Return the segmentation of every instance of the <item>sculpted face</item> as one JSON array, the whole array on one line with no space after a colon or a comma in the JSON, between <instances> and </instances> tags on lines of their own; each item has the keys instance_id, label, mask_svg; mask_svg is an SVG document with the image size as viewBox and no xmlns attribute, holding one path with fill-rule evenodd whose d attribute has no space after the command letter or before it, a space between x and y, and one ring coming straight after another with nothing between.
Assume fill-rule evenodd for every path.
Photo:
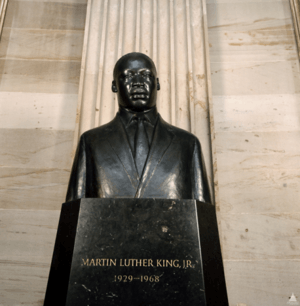
<instances>
[{"instance_id":1,"label":"sculpted face","mask_svg":"<svg viewBox=\"0 0 300 306\"><path fill-rule=\"evenodd\" d=\"M112 91L117 93L119 106L138 112L144 111L149 109L156 105L157 91L159 88L159 83L157 78L155 65L149 57L141 53L130 53L121 58L116 64L114 71L114 80L112 86Z\"/></svg>"}]
</instances>

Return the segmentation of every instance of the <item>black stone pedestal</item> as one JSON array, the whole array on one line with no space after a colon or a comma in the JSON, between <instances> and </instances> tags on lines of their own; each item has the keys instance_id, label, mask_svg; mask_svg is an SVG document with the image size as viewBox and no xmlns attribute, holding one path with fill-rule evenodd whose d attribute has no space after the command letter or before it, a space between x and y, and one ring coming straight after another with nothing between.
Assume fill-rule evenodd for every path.
<instances>
[{"instance_id":1,"label":"black stone pedestal","mask_svg":"<svg viewBox=\"0 0 300 306\"><path fill-rule=\"evenodd\" d=\"M214 206L193 200L137 199L82 199L63 204L59 224L44 306L147 306L175 306L179 305L194 306L228 306L223 267L215 211Z\"/></svg>"}]
</instances>

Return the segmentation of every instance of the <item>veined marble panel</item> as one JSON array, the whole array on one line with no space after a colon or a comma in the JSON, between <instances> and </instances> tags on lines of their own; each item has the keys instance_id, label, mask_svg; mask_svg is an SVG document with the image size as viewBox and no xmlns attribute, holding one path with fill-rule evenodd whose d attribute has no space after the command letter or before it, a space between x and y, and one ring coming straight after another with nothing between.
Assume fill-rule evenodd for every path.
<instances>
[{"instance_id":1,"label":"veined marble panel","mask_svg":"<svg viewBox=\"0 0 300 306\"><path fill-rule=\"evenodd\" d=\"M242 31L209 31L210 56L211 62L259 62L259 61L264 62L288 60L297 60L297 49L295 43L295 37L293 29L283 29L281 30L264 30Z\"/></svg>"},{"instance_id":2,"label":"veined marble panel","mask_svg":"<svg viewBox=\"0 0 300 306\"><path fill-rule=\"evenodd\" d=\"M292 60L288 61L262 62L253 62L249 61L245 62L233 62L211 63L212 83L212 89L213 95L266 95L271 93L274 94L292 94L300 92L300 83L299 64L298 60Z\"/></svg>"},{"instance_id":3,"label":"veined marble panel","mask_svg":"<svg viewBox=\"0 0 300 306\"><path fill-rule=\"evenodd\" d=\"M209 4L213 4L230 3L251 3L255 2L256 3L262 3L273 2L271 3L277 2L281 2L279 3L285 2L289 2L289 0L206 0L206 3ZM23 1L30 1L28 0L20 0ZM14 1L16 0L12 0Z\"/></svg>"},{"instance_id":4,"label":"veined marble panel","mask_svg":"<svg viewBox=\"0 0 300 306\"><path fill-rule=\"evenodd\" d=\"M256 95L255 95L213 96L213 104L215 127L216 132L274 132L285 131L289 132L294 131L299 131L300 127L300 94L278 94ZM275 82L271 82L275 87ZM278 75L282 75L281 71ZM300 90L300 85L297 89Z\"/></svg>"},{"instance_id":5,"label":"veined marble panel","mask_svg":"<svg viewBox=\"0 0 300 306\"><path fill-rule=\"evenodd\" d=\"M54 168L64 170L70 170L71 166L71 155L73 135L73 131L59 131L35 129L1 129L0 136L0 167L31 168Z\"/></svg>"},{"instance_id":6,"label":"veined marble panel","mask_svg":"<svg viewBox=\"0 0 300 306\"><path fill-rule=\"evenodd\" d=\"M287 212L291 213L295 212L300 213L299 199L300 193L299 185L300 183L299 168L293 169L269 169L263 167L257 170L252 169L246 170L241 169L237 170L225 171L220 170L217 174L218 178L219 194L220 200L219 205L221 213L255 213L274 212L282 213Z\"/></svg>"},{"instance_id":7,"label":"veined marble panel","mask_svg":"<svg viewBox=\"0 0 300 306\"><path fill-rule=\"evenodd\" d=\"M218 156L218 165L220 171L229 171L236 170L245 171L253 169L257 170L262 169L278 169L295 169L300 168L300 151L297 145L300 138L300 129L299 131L285 132L220 132L216 133L215 141L216 143L216 153Z\"/></svg>"},{"instance_id":8,"label":"veined marble panel","mask_svg":"<svg viewBox=\"0 0 300 306\"><path fill-rule=\"evenodd\" d=\"M211 62L213 63L234 62L274 62L284 60L288 61L293 60L291 61L297 60L296 48L288 49L289 47L285 48L281 48L277 46L274 47L274 53L270 50L258 50L260 49L254 50L244 51L243 49L234 51L232 50L225 50L221 52L217 50L212 51L211 56Z\"/></svg>"},{"instance_id":9,"label":"veined marble panel","mask_svg":"<svg viewBox=\"0 0 300 306\"><path fill-rule=\"evenodd\" d=\"M224 265L225 267L226 282L230 306L235 306L242 303L248 306L281 306L286 305L292 293L296 295L298 300L299 294L300 272L300 260L261 260L259 261L225 261Z\"/></svg>"},{"instance_id":10,"label":"veined marble panel","mask_svg":"<svg viewBox=\"0 0 300 306\"><path fill-rule=\"evenodd\" d=\"M78 96L77 94L58 94L36 93L12 92L0 92L0 128L11 129L34 129L38 127L40 129L65 130L75 130L76 111Z\"/></svg>"},{"instance_id":11,"label":"veined marble panel","mask_svg":"<svg viewBox=\"0 0 300 306\"><path fill-rule=\"evenodd\" d=\"M300 213L280 213L260 214L256 213L252 214L242 214L220 214L222 233L222 238L223 243L222 254L224 260L256 260L265 259L269 260L278 259L284 260L291 259L295 260L300 258Z\"/></svg>"},{"instance_id":12,"label":"veined marble panel","mask_svg":"<svg viewBox=\"0 0 300 306\"><path fill-rule=\"evenodd\" d=\"M33 1L40 2L52 2L63 3L82 4L86 4L88 0L35 0ZM10 0L8 1L15 2L31 2L34 0Z\"/></svg>"},{"instance_id":13,"label":"veined marble panel","mask_svg":"<svg viewBox=\"0 0 300 306\"><path fill-rule=\"evenodd\" d=\"M1 289L0 294L0 300L1 304L10 305L42 306L46 289L50 266L54 245L60 211L37 211L15 210L0 210L1 217L0 238L1 247L0 252L0 285Z\"/></svg>"},{"instance_id":14,"label":"veined marble panel","mask_svg":"<svg viewBox=\"0 0 300 306\"><path fill-rule=\"evenodd\" d=\"M217 31L221 30L234 31L267 30L293 29L290 6L288 1L274 1L270 2L252 1L251 2L245 1L241 1L243 2L207 4L208 20L208 27L209 31Z\"/></svg>"},{"instance_id":15,"label":"veined marble panel","mask_svg":"<svg viewBox=\"0 0 300 306\"><path fill-rule=\"evenodd\" d=\"M9 209L55 210L59 210L62 204L65 200L66 193L70 174L70 170L29 168L0 167L0 208Z\"/></svg>"},{"instance_id":16,"label":"veined marble panel","mask_svg":"<svg viewBox=\"0 0 300 306\"><path fill-rule=\"evenodd\" d=\"M50 263L48 264L37 264L33 263L29 264L24 264L24 262L19 262L9 263L0 260L0 285L1 289L0 294L0 300L2 305L13 306L21 305L24 306L43 306L48 279ZM52 254L50 249L49 254Z\"/></svg>"},{"instance_id":17,"label":"veined marble panel","mask_svg":"<svg viewBox=\"0 0 300 306\"><path fill-rule=\"evenodd\" d=\"M11 209L0 209L1 215L0 241L1 243L0 260L10 264L18 263L25 266L44 265L49 265L51 261L59 218L60 210L51 211L39 210L38 211Z\"/></svg>"},{"instance_id":18,"label":"veined marble panel","mask_svg":"<svg viewBox=\"0 0 300 306\"><path fill-rule=\"evenodd\" d=\"M300 153L297 144L299 140L300 134L299 130L292 132L220 132L216 133L215 141L218 164L218 173L220 196L220 211L234 213L277 212L299 212L299 177Z\"/></svg>"},{"instance_id":19,"label":"veined marble panel","mask_svg":"<svg viewBox=\"0 0 300 306\"><path fill-rule=\"evenodd\" d=\"M47 30L41 29L4 28L1 36L0 53L0 58L19 59L24 60L24 59L47 60L62 60L81 61L83 37L84 31Z\"/></svg>"},{"instance_id":20,"label":"veined marble panel","mask_svg":"<svg viewBox=\"0 0 300 306\"><path fill-rule=\"evenodd\" d=\"M68 30L84 30L86 10L86 4L77 3L64 3L48 1L49 2L35 1L9 1L4 26L6 27L35 29Z\"/></svg>"},{"instance_id":21,"label":"veined marble panel","mask_svg":"<svg viewBox=\"0 0 300 306\"><path fill-rule=\"evenodd\" d=\"M34 92L53 93L78 94L78 89L80 70L80 61L61 61L39 60L18 60L0 59L0 91L15 92Z\"/></svg>"}]
</instances>

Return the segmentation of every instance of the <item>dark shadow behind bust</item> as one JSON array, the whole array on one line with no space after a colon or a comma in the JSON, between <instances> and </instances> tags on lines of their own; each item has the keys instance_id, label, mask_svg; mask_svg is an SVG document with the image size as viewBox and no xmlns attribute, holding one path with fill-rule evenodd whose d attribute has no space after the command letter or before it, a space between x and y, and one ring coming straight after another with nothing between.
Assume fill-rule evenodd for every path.
<instances>
[{"instance_id":1,"label":"dark shadow behind bust","mask_svg":"<svg viewBox=\"0 0 300 306\"><path fill-rule=\"evenodd\" d=\"M166 123L157 112L156 105L157 91L160 87L155 66L152 60L147 56L141 53L129 53L118 60L114 69L114 78L111 90L117 94L120 109L115 118L107 124L88 131L81 136L77 149L71 173L67 194L66 201L70 201L81 198L154 198L177 199L194 199L211 204L210 194L207 177L199 140L193 134Z\"/></svg>"}]
</instances>

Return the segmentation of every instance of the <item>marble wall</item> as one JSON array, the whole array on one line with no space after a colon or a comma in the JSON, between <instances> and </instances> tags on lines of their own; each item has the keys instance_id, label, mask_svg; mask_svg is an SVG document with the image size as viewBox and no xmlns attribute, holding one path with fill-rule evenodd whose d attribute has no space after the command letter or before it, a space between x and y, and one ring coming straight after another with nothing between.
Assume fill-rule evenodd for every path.
<instances>
[{"instance_id":1,"label":"marble wall","mask_svg":"<svg viewBox=\"0 0 300 306\"><path fill-rule=\"evenodd\" d=\"M60 207L65 195L71 164L71 154L74 133L83 40L86 11L86 0L55 0L51 1L37 0L9 0L0 45L0 246L0 304L5 306L26 305L42 306L44 297L57 227Z\"/></svg>"},{"instance_id":2,"label":"marble wall","mask_svg":"<svg viewBox=\"0 0 300 306\"><path fill-rule=\"evenodd\" d=\"M209 131L206 107L210 109L216 201L230 306L275 306L286 305L293 291L300 300L300 272L299 144L300 93L299 67L290 9L288 0L207 0L207 9L213 98L210 105L195 107L203 122L196 115L194 131L201 137ZM86 11L86 0L10 0L0 44L0 279L0 306L42 306L47 282L61 204L64 199L70 168L78 95L80 70L87 71L81 61ZM114 59L123 52L137 48L158 58L158 54L171 63L162 75L163 84L168 88L165 98L170 102L176 94L171 89L167 75L171 70L173 82L186 76L174 74L176 66L168 56L170 49L172 54L184 59L183 67L188 67L192 48L185 48L185 40L174 40L174 33L187 33L186 21L202 10L185 12L184 4L188 3L191 9L198 1L166 1L120 0L121 6L115 1L100 0L109 12L114 6L120 17L131 2L145 15L127 21L133 30L132 39L142 33L137 24L144 20L143 29L161 40L161 45L143 45L144 40L137 40L139 44L126 41L124 48L113 54ZM169 121L188 129L193 129L185 117L171 112L161 104L160 110ZM151 31L152 17L146 14L154 7L167 27L162 33ZM205 86L203 79L195 77L192 83L194 90ZM189 35L194 35L201 27L197 21L191 24ZM106 117L97 116L101 122L108 121L114 110L111 104ZM108 37L118 34L118 42L123 39L117 29L107 31ZM164 2L173 7L172 13L164 15ZM190 116L183 94L179 97L185 107L185 116ZM104 53L100 51L98 60L104 61ZM107 19L110 23L115 17L111 13ZM184 57L180 50L189 50ZM176 41L179 48L170 47ZM108 74L110 68L100 71ZM204 50L202 45L196 50Z\"/></svg>"},{"instance_id":3,"label":"marble wall","mask_svg":"<svg viewBox=\"0 0 300 306\"><path fill-rule=\"evenodd\" d=\"M264 306L269 305L275 306L286 305L293 291L300 300L300 207L299 203L300 119L300 94L299 61L297 54L289 0L207 0L207 6L212 80L215 160L214 165L217 209L219 218L225 268L230 305Z\"/></svg>"}]
</instances>

